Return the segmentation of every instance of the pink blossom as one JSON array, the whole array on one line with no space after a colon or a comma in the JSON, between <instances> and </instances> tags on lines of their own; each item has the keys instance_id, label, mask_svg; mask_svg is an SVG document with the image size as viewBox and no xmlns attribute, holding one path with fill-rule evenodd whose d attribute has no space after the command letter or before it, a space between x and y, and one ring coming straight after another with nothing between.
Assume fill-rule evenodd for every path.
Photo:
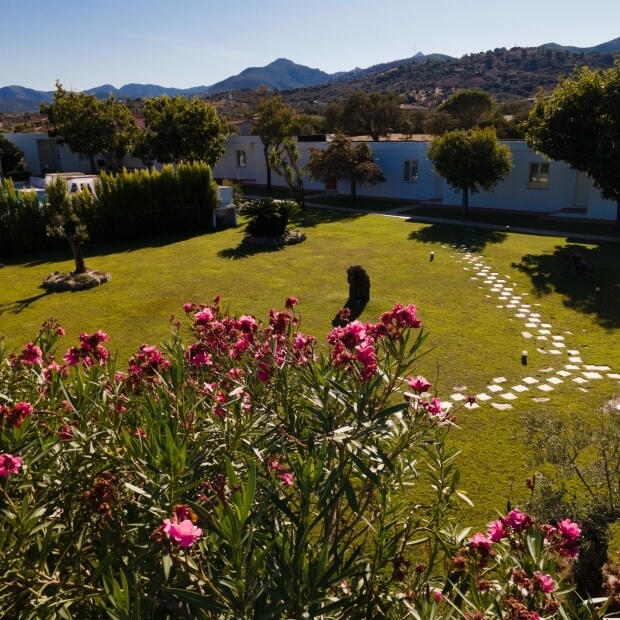
<instances>
[{"instance_id":1,"label":"pink blossom","mask_svg":"<svg viewBox=\"0 0 620 620\"><path fill-rule=\"evenodd\" d=\"M476 533L470 540L470 544L473 549L477 550L484 556L488 555L491 551L491 545L489 540L484 534L480 533Z\"/></svg>"},{"instance_id":2,"label":"pink blossom","mask_svg":"<svg viewBox=\"0 0 620 620\"><path fill-rule=\"evenodd\" d=\"M296 297L290 296L292 297L287 297L285 301L285 308L289 309L293 309L298 303L298 299Z\"/></svg>"},{"instance_id":3,"label":"pink blossom","mask_svg":"<svg viewBox=\"0 0 620 620\"><path fill-rule=\"evenodd\" d=\"M0 478L5 478L12 474L18 473L19 469L22 465L22 458L18 456L14 456L5 452L4 454L0 454Z\"/></svg>"},{"instance_id":4,"label":"pink blossom","mask_svg":"<svg viewBox=\"0 0 620 620\"><path fill-rule=\"evenodd\" d=\"M433 594L434 599L436 602L440 602L443 598L443 597L442 593L438 591L434 591Z\"/></svg>"},{"instance_id":5,"label":"pink blossom","mask_svg":"<svg viewBox=\"0 0 620 620\"><path fill-rule=\"evenodd\" d=\"M22 351L21 357L21 361L26 364L40 364L42 360L42 350L38 346L31 342L28 342L24 347Z\"/></svg>"},{"instance_id":6,"label":"pink blossom","mask_svg":"<svg viewBox=\"0 0 620 620\"><path fill-rule=\"evenodd\" d=\"M280 478L281 482L286 486L292 486L294 483L294 478L293 474L289 473L285 473L280 476Z\"/></svg>"},{"instance_id":7,"label":"pink blossom","mask_svg":"<svg viewBox=\"0 0 620 620\"><path fill-rule=\"evenodd\" d=\"M505 518L507 525L511 528L516 531L520 531L525 529L530 526L533 522L531 517L517 509L513 509Z\"/></svg>"},{"instance_id":8,"label":"pink blossom","mask_svg":"<svg viewBox=\"0 0 620 620\"><path fill-rule=\"evenodd\" d=\"M552 593L555 589L555 585L552 576L548 574L544 575L539 571L534 572L534 577L533 581L534 587L545 593Z\"/></svg>"},{"instance_id":9,"label":"pink blossom","mask_svg":"<svg viewBox=\"0 0 620 620\"><path fill-rule=\"evenodd\" d=\"M414 378L408 378L407 381L412 390L419 394L424 393L422 392L427 392L431 385L423 376L418 375Z\"/></svg>"},{"instance_id":10,"label":"pink blossom","mask_svg":"<svg viewBox=\"0 0 620 620\"><path fill-rule=\"evenodd\" d=\"M79 362L80 356L79 358L79 353L76 347L69 348L63 357L64 361L71 366L76 366Z\"/></svg>"},{"instance_id":11,"label":"pink blossom","mask_svg":"<svg viewBox=\"0 0 620 620\"><path fill-rule=\"evenodd\" d=\"M214 314L212 310L208 307L196 313L194 318L196 323L201 325L210 323L214 318Z\"/></svg>"},{"instance_id":12,"label":"pink blossom","mask_svg":"<svg viewBox=\"0 0 620 620\"><path fill-rule=\"evenodd\" d=\"M71 426L65 426L60 429L59 433L59 437L61 441L68 441L72 439L73 437L73 431Z\"/></svg>"},{"instance_id":13,"label":"pink blossom","mask_svg":"<svg viewBox=\"0 0 620 620\"><path fill-rule=\"evenodd\" d=\"M186 547L190 546L200 538L202 534L202 530L194 525L192 521L187 518L179 523L176 516L171 520L166 518L163 523L163 530L168 536L182 547Z\"/></svg>"},{"instance_id":14,"label":"pink blossom","mask_svg":"<svg viewBox=\"0 0 620 620\"><path fill-rule=\"evenodd\" d=\"M489 524L489 528L487 531L487 535L492 542L497 542L504 538L508 536L508 533L505 526L504 522L501 520L496 520Z\"/></svg>"},{"instance_id":15,"label":"pink blossom","mask_svg":"<svg viewBox=\"0 0 620 620\"><path fill-rule=\"evenodd\" d=\"M442 414L441 401L439 398L433 398L431 402L423 404L429 413L434 416L438 416Z\"/></svg>"},{"instance_id":16,"label":"pink blossom","mask_svg":"<svg viewBox=\"0 0 620 620\"><path fill-rule=\"evenodd\" d=\"M558 530L565 539L571 541L575 541L581 535L581 530L578 524L573 522L569 519L564 519L558 523Z\"/></svg>"},{"instance_id":17,"label":"pink blossom","mask_svg":"<svg viewBox=\"0 0 620 620\"><path fill-rule=\"evenodd\" d=\"M64 337L66 334L65 330L63 327L59 326L56 331L56 332L59 336Z\"/></svg>"}]
</instances>

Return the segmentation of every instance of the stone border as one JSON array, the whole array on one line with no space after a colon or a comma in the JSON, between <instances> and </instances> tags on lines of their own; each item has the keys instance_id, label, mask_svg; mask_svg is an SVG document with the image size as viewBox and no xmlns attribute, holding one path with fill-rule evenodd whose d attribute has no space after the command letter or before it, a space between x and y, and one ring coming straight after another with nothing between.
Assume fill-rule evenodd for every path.
<instances>
[{"instance_id":1,"label":"stone border","mask_svg":"<svg viewBox=\"0 0 620 620\"><path fill-rule=\"evenodd\" d=\"M111 273L92 270L88 270L83 274L75 274L74 272L64 273L57 271L44 278L42 288L54 291L71 291L86 290L111 281Z\"/></svg>"},{"instance_id":2,"label":"stone border","mask_svg":"<svg viewBox=\"0 0 620 620\"><path fill-rule=\"evenodd\" d=\"M306 234L299 231L287 230L283 235L276 237L262 237L246 235L243 239L243 243L253 244L254 245L281 246L298 244L306 240Z\"/></svg>"}]
</instances>

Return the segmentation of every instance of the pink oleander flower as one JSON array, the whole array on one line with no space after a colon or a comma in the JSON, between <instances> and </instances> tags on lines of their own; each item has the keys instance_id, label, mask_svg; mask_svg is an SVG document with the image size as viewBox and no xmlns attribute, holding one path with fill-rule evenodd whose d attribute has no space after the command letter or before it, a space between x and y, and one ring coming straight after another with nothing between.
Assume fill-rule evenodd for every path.
<instances>
[{"instance_id":1,"label":"pink oleander flower","mask_svg":"<svg viewBox=\"0 0 620 620\"><path fill-rule=\"evenodd\" d=\"M5 452L4 454L0 454L0 478L6 478L11 474L15 474L19 472L19 469L22 465L22 458L18 456L14 456Z\"/></svg>"},{"instance_id":2,"label":"pink oleander flower","mask_svg":"<svg viewBox=\"0 0 620 620\"><path fill-rule=\"evenodd\" d=\"M59 437L61 441L68 441L72 439L73 439L73 430L71 426L65 426L60 429L59 433Z\"/></svg>"},{"instance_id":3,"label":"pink oleander flower","mask_svg":"<svg viewBox=\"0 0 620 620\"><path fill-rule=\"evenodd\" d=\"M22 351L20 359L25 364L40 364L42 361L42 350L38 346L31 342L28 342L24 347Z\"/></svg>"},{"instance_id":4,"label":"pink oleander flower","mask_svg":"<svg viewBox=\"0 0 620 620\"><path fill-rule=\"evenodd\" d=\"M519 531L523 530L532 525L533 521L531 517L517 509L514 509L505 517L505 521L508 526L515 531Z\"/></svg>"},{"instance_id":5,"label":"pink oleander flower","mask_svg":"<svg viewBox=\"0 0 620 620\"><path fill-rule=\"evenodd\" d=\"M79 362L80 358L79 353L76 347L71 347L67 351L63 357L63 359L68 365L72 366L76 366Z\"/></svg>"},{"instance_id":6,"label":"pink oleander flower","mask_svg":"<svg viewBox=\"0 0 620 620\"><path fill-rule=\"evenodd\" d=\"M508 536L508 532L504 523L502 520L496 520L489 524L489 528L487 531L487 535L492 542L497 542L504 538Z\"/></svg>"},{"instance_id":7,"label":"pink oleander flower","mask_svg":"<svg viewBox=\"0 0 620 620\"><path fill-rule=\"evenodd\" d=\"M431 385L423 376L418 375L414 378L408 378L407 382L413 391L419 394L427 392Z\"/></svg>"},{"instance_id":8,"label":"pink oleander flower","mask_svg":"<svg viewBox=\"0 0 620 620\"><path fill-rule=\"evenodd\" d=\"M555 591L555 586L552 575L547 574L543 574L539 571L535 571L533 581L534 588L539 590L545 593L551 593Z\"/></svg>"},{"instance_id":9,"label":"pink oleander flower","mask_svg":"<svg viewBox=\"0 0 620 620\"><path fill-rule=\"evenodd\" d=\"M433 594L434 599L437 603L438 602L442 601L443 597L442 593L438 591L434 591Z\"/></svg>"},{"instance_id":10,"label":"pink oleander flower","mask_svg":"<svg viewBox=\"0 0 620 620\"><path fill-rule=\"evenodd\" d=\"M563 537L567 540L572 541L576 541L579 537L581 533L581 530L578 524L573 522L569 519L564 519L557 524L557 529Z\"/></svg>"},{"instance_id":11,"label":"pink oleander flower","mask_svg":"<svg viewBox=\"0 0 620 620\"><path fill-rule=\"evenodd\" d=\"M286 298L285 303L285 308L290 310L294 308L298 303L298 299L295 297L291 296Z\"/></svg>"},{"instance_id":12,"label":"pink oleander flower","mask_svg":"<svg viewBox=\"0 0 620 620\"><path fill-rule=\"evenodd\" d=\"M195 314L194 318L196 323L202 325L210 323L214 318L214 314L212 310L207 307L200 311Z\"/></svg>"},{"instance_id":13,"label":"pink oleander flower","mask_svg":"<svg viewBox=\"0 0 620 620\"><path fill-rule=\"evenodd\" d=\"M26 402L18 402L11 406L9 405L0 405L0 423L5 419L9 428L15 427L20 428L24 420L33 413L33 409L32 405Z\"/></svg>"},{"instance_id":14,"label":"pink oleander flower","mask_svg":"<svg viewBox=\"0 0 620 620\"><path fill-rule=\"evenodd\" d=\"M442 413L441 400L438 398L433 398L431 402L426 402L422 404L432 416L440 416L443 412Z\"/></svg>"},{"instance_id":15,"label":"pink oleander flower","mask_svg":"<svg viewBox=\"0 0 620 620\"><path fill-rule=\"evenodd\" d=\"M470 544L471 548L477 550L482 556L486 556L490 554L491 550L491 543L485 535L481 533L477 533L470 539Z\"/></svg>"},{"instance_id":16,"label":"pink oleander flower","mask_svg":"<svg viewBox=\"0 0 620 620\"><path fill-rule=\"evenodd\" d=\"M189 547L198 540L199 540L202 535L202 530L194 525L192 521L187 518L179 523L176 516L171 520L166 518L163 523L163 529L165 533L181 547Z\"/></svg>"},{"instance_id":17,"label":"pink oleander flower","mask_svg":"<svg viewBox=\"0 0 620 620\"><path fill-rule=\"evenodd\" d=\"M281 482L286 486L292 486L294 483L294 478L293 474L289 473L285 473L280 476L280 478Z\"/></svg>"}]
</instances>

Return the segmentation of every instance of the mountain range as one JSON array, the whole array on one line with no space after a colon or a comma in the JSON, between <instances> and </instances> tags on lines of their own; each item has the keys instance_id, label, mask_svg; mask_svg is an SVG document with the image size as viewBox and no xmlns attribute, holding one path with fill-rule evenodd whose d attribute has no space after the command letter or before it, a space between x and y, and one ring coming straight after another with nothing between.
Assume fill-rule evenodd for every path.
<instances>
[{"instance_id":1,"label":"mountain range","mask_svg":"<svg viewBox=\"0 0 620 620\"><path fill-rule=\"evenodd\" d=\"M441 54L426 55L419 53L412 57L374 65L365 69L358 68L332 74L297 64L288 59L280 58L263 67L249 67L239 74L209 86L198 86L186 89L181 89L150 84L128 84L118 88L108 84L85 90L86 94L94 94L98 97L105 98L112 94L118 99L135 99L153 97L164 95L212 96L218 93L250 89L254 90L264 85L271 89L286 91L325 89L331 85L360 83L360 87L369 88L369 81L381 84L396 68L432 65L437 62L457 61L457 59ZM40 91L21 86L12 85L0 87L0 112L5 113L37 112L40 104L52 102L54 91ZM578 56L597 54L613 54L620 51L620 38L588 48L581 48L548 43L534 49L550 50L555 53L559 50ZM476 56L471 54L460 60ZM457 73L462 70L455 67Z\"/></svg>"}]
</instances>

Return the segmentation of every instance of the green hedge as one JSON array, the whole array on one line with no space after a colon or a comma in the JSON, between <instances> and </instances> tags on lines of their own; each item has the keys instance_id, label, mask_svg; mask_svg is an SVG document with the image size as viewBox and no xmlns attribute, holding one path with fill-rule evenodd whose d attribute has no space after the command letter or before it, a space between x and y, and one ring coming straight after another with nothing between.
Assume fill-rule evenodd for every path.
<instances>
[{"instance_id":1,"label":"green hedge","mask_svg":"<svg viewBox=\"0 0 620 620\"><path fill-rule=\"evenodd\" d=\"M164 233L203 230L210 228L213 210L218 206L219 194L209 166L203 163L181 163L177 167L165 166L163 170L150 172L146 170L110 175L104 173L97 181L94 195L85 194L83 198L87 203L80 216L88 229L91 241L103 242L143 237ZM46 237L46 208L41 209L34 194L22 194L15 196L12 180L7 179L4 188L0 188L0 255L4 256L53 247L57 243Z\"/></svg>"}]
</instances>

